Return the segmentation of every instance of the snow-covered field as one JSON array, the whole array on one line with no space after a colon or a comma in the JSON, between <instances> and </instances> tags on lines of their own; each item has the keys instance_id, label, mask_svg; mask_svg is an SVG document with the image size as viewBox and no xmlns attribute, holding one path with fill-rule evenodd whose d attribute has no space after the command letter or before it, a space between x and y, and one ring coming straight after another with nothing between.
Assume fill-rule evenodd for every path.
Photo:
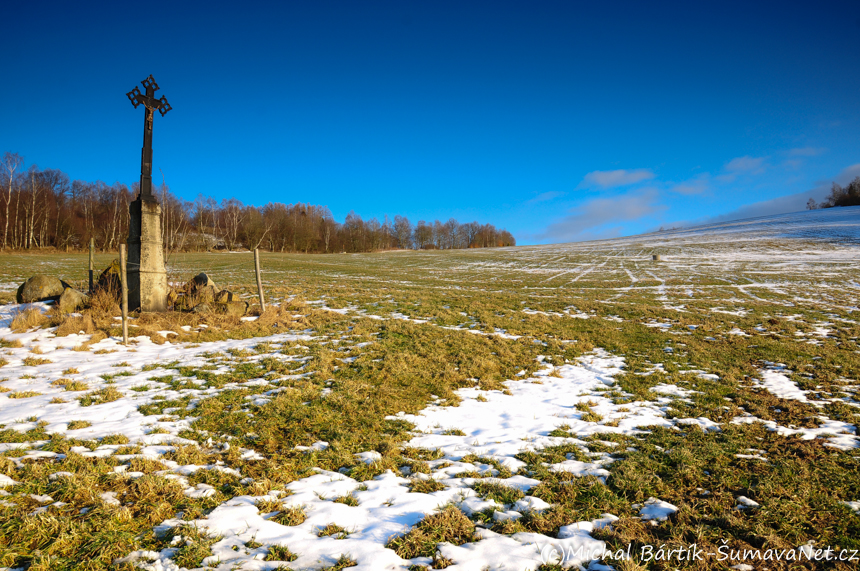
<instances>
[{"instance_id":1,"label":"snow-covered field","mask_svg":"<svg viewBox=\"0 0 860 571\"><path fill-rule=\"evenodd\" d=\"M232 439L212 432L208 440L190 438L202 402L254 386L235 412L252 417L288 391L288 381L319 381L319 399L338 397L338 375L372 353L376 342L309 328L259 337L204 342L176 341L157 344L142 335L126 348L115 335L81 350L89 335L55 336L52 327L14 333L10 324L23 305L0 305L0 379L0 430L23 435L0 443L0 450L9 461L0 480L1 501L13 517L76 513L124 502L106 485L93 506L72 506L57 496L29 493L18 475L31 463L61 463L71 456L112 462L116 478L132 480L150 475L132 469L136 460L158 461L156 476L178 482L187 498L219 501L191 519L179 512L149 526L156 536L171 537L168 545L142 544L115 560L145 569L179 569L176 555L200 533L213 539L197 565L208 569L408 569L447 562L447 570L532 569L555 563L599 569L618 565L603 553L614 548L596 530L611 530L618 519L636 519L667 531L683 507L658 496L629 501L622 512L596 512L541 533L513 525L554 508L543 492L552 478L610 483L624 448L662 427L670 432L697 431L712 436L757 425L788 442L807 442L856 465L860 411L858 399L857 295L860 291L860 208L842 208L589 243L471 252L363 256L319 257L321 267L270 264L266 281L274 290L304 271L316 279L285 287L282 299L304 293L308 308L338 313L347 319L373 318L373 325L400 320L447 335L477 335L501 344L527 344L539 354L496 388L483 390L479 384L455 390L459 404L442 398L423 404L420 412L391 414L390 420L411 422L413 434L401 447L435 452L420 471L412 464L393 465L371 479L354 478L348 468L391 459L392 451L360 450L343 470L315 468L288 482L259 484L253 464L272 460L245 439L234 457L242 463L186 464L167 458L186 445L226 454ZM434 556L401 557L388 543L446 506L455 506L477 526L467 542L437 544ZM193 370L229 375L246 365L271 360L289 365L289 374L212 383ZM722 500L737 513L769 506L766 491L737 487ZM316 373L310 353L323 345L343 353L329 380ZM309 457L338 447L337 443L309 441L284 451ZM735 455L742 462L775 462L752 441ZM852 497L840 497L851 529L858 529L859 488ZM203 471L223 473L240 483L226 489L199 481ZM56 453L49 438L27 439L36 432L75 439L68 451ZM561 446L569 450L551 462L524 456ZM798 549L822 531L813 527L803 536L784 539ZM271 558L273 546L283 546L298 557L280 561ZM302 512L301 522L288 526L278 515L293 510ZM241 282L233 261L223 267L223 280ZM477 306L476 295L499 304L495 314ZM747 401L765 393L771 404L758 409ZM507 503L484 488L511 488ZM77 477L57 467L49 482ZM6 567L24 569L28 560L11 558ZM15 283L23 277L12 270L0 282ZM616 348L582 346L602 339ZM739 358L748 368L737 371L729 364ZM711 393L726 407L705 404ZM20 516L25 495L29 514ZM637 381L648 385L633 393Z\"/></svg>"}]
</instances>

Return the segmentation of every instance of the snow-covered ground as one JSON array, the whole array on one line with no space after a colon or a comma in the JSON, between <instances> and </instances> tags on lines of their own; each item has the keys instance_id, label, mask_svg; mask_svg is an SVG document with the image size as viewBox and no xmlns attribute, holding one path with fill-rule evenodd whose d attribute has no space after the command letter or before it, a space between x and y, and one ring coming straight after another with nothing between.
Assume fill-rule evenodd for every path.
<instances>
[{"instance_id":1,"label":"snow-covered ground","mask_svg":"<svg viewBox=\"0 0 860 571\"><path fill-rule=\"evenodd\" d=\"M423 434L412 439L407 445L443 451L443 457L429 462L431 474L389 472L363 484L337 472L322 472L284 486L289 495L280 500L285 507L302 507L308 517L301 525L287 527L271 521L254 504L284 495L273 490L270 498L245 496L232 499L195 524L224 539L214 545L210 564L220 560L219 569L228 570L241 561L244 569L269 569L271 564L253 558L266 552L243 549L251 539L261 543L286 545L301 556L290 564L294 569L317 568L333 564L344 554L357 562L356 570L405 569L414 564L431 565L430 558L402 559L384 545L390 537L403 533L427 515L452 502L468 515L491 508L496 518L516 518L530 510L544 510L550 505L527 492L541 482L519 472L526 464L513 456L520 452L578 440L548 436L559 424L569 424L571 433L579 437L602 432L633 433L642 425L669 424L663 417L659 403L636 403L623 413L593 390L611 384L623 360L599 354L579 364L559 367L554 378L551 365L533 378L505 383L512 394L474 389L459 390L463 402L457 407L430 406L419 415L400 414L396 418L412 421ZM588 531L602 522L572 522L557 539L534 533L519 533L509 537L481 528L479 541L460 546L440 545L440 554L456 562L448 569L534 569L542 563L541 550L547 545L577 550L581 545L590 553L601 553L604 544L591 538ZM488 480L520 490L527 494L513 505L502 505L480 498L471 487L477 479L457 476L462 472L499 473L492 465L461 460L471 454L496 460L516 475ZM570 460L554 465L551 469L605 477L605 453L586 463ZM595 410L621 422L614 428L580 420L575 403L598 400ZM409 492L409 486L414 480L432 478L444 484L446 489L431 493ZM318 537L318 531L332 522L350 532L345 538ZM350 495L359 501L356 507L331 501L336 498ZM150 569L173 568L164 557ZM465 435L442 434L454 428ZM373 452L364 461L374 462Z\"/></svg>"},{"instance_id":2,"label":"snow-covered ground","mask_svg":"<svg viewBox=\"0 0 860 571\"><path fill-rule=\"evenodd\" d=\"M690 391L669 384L656 386L657 400L616 405L604 394L624 365L624 359L598 350L578 362L555 366L548 364L535 376L505 383L508 393L468 388L457 391L463 401L456 407L432 405L417 415L398 414L397 418L415 423L417 433L408 446L441 450L441 457L429 462L430 474L389 471L363 484L341 473L322 471L260 497L234 496L193 525L220 538L203 564L224 571L235 569L274 569L274 563L262 560L268 545L283 545L301 556L290 564L293 569L317 569L334 564L343 554L357 562L356 570L406 569L411 565L430 564L430 558L402 559L385 544L446 504L454 504L468 515L491 508L495 519L517 518L531 510L544 510L550 505L528 492L540 483L514 455L564 443L577 443L592 460L585 462L572 458L550 466L550 470L606 478L611 459L607 453L590 453L581 438L600 433L638 434L643 426L699 424L704 430L720 430L720 425L705 419L667 419L665 413L673 398L684 398ZM70 350L82 339L54 337L44 330L18 335L0 327L0 336L20 340L24 346L13 350L4 372L12 377L5 385L16 390L34 390L43 394L19 400L0 395L0 422L21 431L34 427L31 415L49 423L47 430L81 438L93 438L120 433L145 446L138 456L158 458L179 443L192 443L176 437L188 420L158 423L170 433L149 435L147 423L136 407L156 395L130 391L158 369L140 370L143 365L180 358L185 364L203 364L202 352L246 348L269 341L273 351L305 341L308 337L287 334L249 340L216 342L188 348L177 344L153 345L144 337L131 351L110 338L99 343L98 348L116 352L97 355ZM516 533L510 537L479 528L477 540L460 546L440 544L439 553L454 562L448 570L534 569L546 560L548 545L560 552L602 553L604 544L589 535L593 528L611 524L614 514L606 514L598 521L569 523L555 538L535 533ZM82 408L77 402L49 404L51 397L68 393L48 382L73 366L79 371L74 377L88 380L117 371L117 362L133 374L117 378L116 387L127 395L123 400ZM770 429L807 438L829 437L835 447L848 448L858 445L853 426L829 420L818 429L790 429L769 421ZM457 475L469 472L491 477L490 481L521 490L526 496L510 506L479 497L472 487L476 479ZM280 499L283 507L301 507L308 517L301 525L285 526L270 520L274 513L261 513L256 503ZM178 570L171 560L175 547L158 552L134 552L127 557L148 570ZM770 369L763 371L761 385L786 398L806 398L781 374ZM654 497L641 508L642 519L665 520L675 507ZM228 470L219 466L184 466L168 461L164 476L180 480L201 469ZM411 492L409 487L416 479L438 479L446 488L432 493ZM51 363L37 368L24 366L22 360L35 345ZM514 474L506 478L491 478L499 471L488 463L462 461L468 455L494 460ZM29 450L20 460L56 456L39 450L38 443L15 445ZM112 456L120 446L104 445L93 451L81 448L83 456ZM318 531L332 522L345 529L349 535L318 537ZM215 493L208 485L188 486L185 493L195 498ZM602 421L588 422L576 405L586 402ZM87 420L92 426L69 431L68 419ZM350 494L358 503L353 506L331 500ZM563 424L571 437L547 436ZM368 451L361 459L373 463L379 454ZM167 519L160 529L187 522ZM756 422L754 417L738 417L734 423ZM580 561L566 560L565 565L588 564L591 558ZM245 547L252 540L264 545L255 549Z\"/></svg>"}]
</instances>

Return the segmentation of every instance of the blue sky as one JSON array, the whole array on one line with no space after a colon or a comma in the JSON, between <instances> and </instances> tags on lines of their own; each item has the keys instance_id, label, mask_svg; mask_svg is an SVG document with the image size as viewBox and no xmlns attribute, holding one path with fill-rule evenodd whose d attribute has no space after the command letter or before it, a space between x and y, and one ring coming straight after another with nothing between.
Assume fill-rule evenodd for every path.
<instances>
[{"instance_id":1,"label":"blue sky","mask_svg":"<svg viewBox=\"0 0 860 571\"><path fill-rule=\"evenodd\" d=\"M860 5L856 2L629 2L318 2L156 3L145 9L134 3L18 2L3 8L0 47L4 60L0 105L0 152L14 151L43 168L58 168L79 179L132 183L139 178L143 110L134 110L124 94L152 72L175 110L154 121L154 178L190 201L201 193L221 199L234 196L248 204L308 202L327 205L339 221L352 209L365 218L402 214L412 219L486 220L513 232L520 244L559 242L638 233L666 226L803 209L808 197L823 198L833 180L844 182L860 174Z\"/></svg>"}]
</instances>

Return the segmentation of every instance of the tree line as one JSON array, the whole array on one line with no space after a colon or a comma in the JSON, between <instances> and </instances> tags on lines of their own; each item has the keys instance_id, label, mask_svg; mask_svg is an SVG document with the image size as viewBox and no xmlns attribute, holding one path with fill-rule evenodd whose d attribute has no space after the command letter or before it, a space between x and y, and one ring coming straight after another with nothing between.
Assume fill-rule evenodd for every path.
<instances>
[{"instance_id":1,"label":"tree line","mask_svg":"<svg viewBox=\"0 0 860 571\"><path fill-rule=\"evenodd\" d=\"M816 203L811 197L807 203L807 209L825 208L860 205L860 176L856 176L848 185L844 187L835 182L832 183L830 195L826 199L820 203Z\"/></svg>"},{"instance_id":2,"label":"tree line","mask_svg":"<svg viewBox=\"0 0 860 571\"><path fill-rule=\"evenodd\" d=\"M260 248L272 251L315 253L342 252L362 252L393 249L445 249L514 246L517 242L508 230L477 222L461 223L452 218L445 222L420 220L414 224L404 216L364 219L350 211L343 223L335 221L328 207L301 203L289 204L269 203L261 207L244 204L234 197L220 201L200 195L192 202L179 198L164 184L155 189L162 207L162 239L167 251L196 251L248 249ZM91 237L99 250L115 250L128 236L129 203L137 196L139 182L129 187L124 184L71 180L64 172L54 169L25 168L21 155L7 152L0 161L0 245L3 250L47 248L73 250L87 248Z\"/></svg>"}]
</instances>

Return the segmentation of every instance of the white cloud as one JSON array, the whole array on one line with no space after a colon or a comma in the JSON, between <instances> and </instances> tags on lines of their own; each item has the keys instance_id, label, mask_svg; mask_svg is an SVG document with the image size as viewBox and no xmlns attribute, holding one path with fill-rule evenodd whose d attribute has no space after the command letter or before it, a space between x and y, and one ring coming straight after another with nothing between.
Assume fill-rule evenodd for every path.
<instances>
[{"instance_id":1,"label":"white cloud","mask_svg":"<svg viewBox=\"0 0 860 571\"><path fill-rule=\"evenodd\" d=\"M647 180L653 179L656 175L649 169L634 169L632 170L621 169L609 171L593 171L586 174L583 180L578 186L578 188L590 188L594 187L609 188L624 186Z\"/></svg>"},{"instance_id":2,"label":"white cloud","mask_svg":"<svg viewBox=\"0 0 860 571\"><path fill-rule=\"evenodd\" d=\"M548 201L564 195L567 193L556 191L548 191L540 194L532 198L525 203L528 204L533 204Z\"/></svg>"},{"instance_id":3,"label":"white cloud","mask_svg":"<svg viewBox=\"0 0 860 571\"><path fill-rule=\"evenodd\" d=\"M827 191L808 191L775 198L746 205L725 214L697 221L696 225L722 222L802 211L806 209L806 204L810 197L818 201L822 200L826 197Z\"/></svg>"},{"instance_id":4,"label":"white cloud","mask_svg":"<svg viewBox=\"0 0 860 571\"><path fill-rule=\"evenodd\" d=\"M750 172L758 174L764 171L766 157L756 157L745 156L734 158L725 165L725 170L735 173Z\"/></svg>"},{"instance_id":5,"label":"white cloud","mask_svg":"<svg viewBox=\"0 0 860 571\"><path fill-rule=\"evenodd\" d=\"M667 206L658 203L659 193L655 188L647 188L626 194L609 198L596 198L571 211L571 214L560 220L549 225L538 238L565 241L585 238L609 237L620 234L618 226L620 222L637 220L666 210ZM595 233L594 229L610 224L614 227L606 228Z\"/></svg>"},{"instance_id":6,"label":"white cloud","mask_svg":"<svg viewBox=\"0 0 860 571\"><path fill-rule=\"evenodd\" d=\"M630 190L620 196L594 198L573 210L566 216L548 225L544 231L531 237L537 240L570 241L614 237L630 231L629 222L640 221L667 211L669 207L661 202L661 194L669 201L671 195L692 196L728 189L728 185L751 174L759 175L772 166L767 163L768 157L741 156L728 161L720 175L704 173L694 178L677 183L655 181L652 186ZM721 215L690 221L663 224L668 227L713 223L802 211L811 197L818 203L826 198L834 181L844 186L860 174L860 163L845 168L835 177L817 182L814 188L807 191L748 204ZM589 188L599 187L608 188L627 185L655 178L655 174L649 169L594 171L587 174L579 186ZM806 147L787 151L788 156L796 157L772 167L779 173L786 174L781 169L797 166L794 161L826 151L818 148ZM556 193L549 192L536 196L528 202L539 202L556 198Z\"/></svg>"},{"instance_id":7,"label":"white cloud","mask_svg":"<svg viewBox=\"0 0 860 571\"><path fill-rule=\"evenodd\" d=\"M724 222L734 220L767 216L801 211L806 209L807 201L811 198L818 202L823 201L828 195L833 182L843 185L847 184L855 177L860 176L860 162L845 168L832 179L819 181L813 189L802 192L744 205L737 209L727 213L686 224L683 226Z\"/></svg>"},{"instance_id":8,"label":"white cloud","mask_svg":"<svg viewBox=\"0 0 860 571\"><path fill-rule=\"evenodd\" d=\"M819 184L826 185L829 190L831 182L835 182L841 185L845 185L851 182L855 177L860 176L860 163L858 163L853 165L849 166L844 169L831 181L820 181Z\"/></svg>"}]
</instances>

